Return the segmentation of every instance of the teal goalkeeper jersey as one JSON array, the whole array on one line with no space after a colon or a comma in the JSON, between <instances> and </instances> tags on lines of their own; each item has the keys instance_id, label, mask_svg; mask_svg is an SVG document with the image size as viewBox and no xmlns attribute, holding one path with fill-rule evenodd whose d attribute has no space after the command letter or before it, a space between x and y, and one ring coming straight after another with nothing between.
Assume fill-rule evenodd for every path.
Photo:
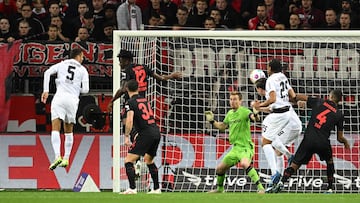
<instances>
[{"instance_id":1,"label":"teal goalkeeper jersey","mask_svg":"<svg viewBox=\"0 0 360 203\"><path fill-rule=\"evenodd\" d=\"M251 138L250 125L250 120L249 116L251 112L249 109L241 106L236 110L232 109L228 111L223 122L224 123L229 126L229 138L230 144L248 148L254 148L254 145Z\"/></svg>"}]
</instances>

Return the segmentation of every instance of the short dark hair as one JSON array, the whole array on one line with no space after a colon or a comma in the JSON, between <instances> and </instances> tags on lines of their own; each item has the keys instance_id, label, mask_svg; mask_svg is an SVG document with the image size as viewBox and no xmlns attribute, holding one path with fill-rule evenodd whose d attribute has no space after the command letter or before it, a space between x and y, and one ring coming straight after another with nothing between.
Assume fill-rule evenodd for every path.
<instances>
[{"instance_id":1,"label":"short dark hair","mask_svg":"<svg viewBox=\"0 0 360 203\"><path fill-rule=\"evenodd\" d=\"M128 90L131 92L134 92L138 90L138 84L136 80L134 79L132 79L128 81L126 85Z\"/></svg>"},{"instance_id":2,"label":"short dark hair","mask_svg":"<svg viewBox=\"0 0 360 203\"><path fill-rule=\"evenodd\" d=\"M130 51L123 49L121 50L120 51L118 55L119 58L125 58L132 59L133 57L133 55Z\"/></svg>"},{"instance_id":3,"label":"short dark hair","mask_svg":"<svg viewBox=\"0 0 360 203\"><path fill-rule=\"evenodd\" d=\"M94 16L93 12L89 11L88 11L84 14L84 18L86 19L90 19L94 18Z\"/></svg>"},{"instance_id":4,"label":"short dark hair","mask_svg":"<svg viewBox=\"0 0 360 203\"><path fill-rule=\"evenodd\" d=\"M82 50L79 48L75 48L71 50L70 53L70 58L73 59L75 58L82 53Z\"/></svg>"},{"instance_id":5,"label":"short dark hair","mask_svg":"<svg viewBox=\"0 0 360 203\"><path fill-rule=\"evenodd\" d=\"M237 95L240 101L241 99L242 101L242 94L240 92L236 91L233 91L229 94L232 95Z\"/></svg>"},{"instance_id":6,"label":"short dark hair","mask_svg":"<svg viewBox=\"0 0 360 203\"><path fill-rule=\"evenodd\" d=\"M330 93L333 97L334 98L334 102L339 103L337 102L341 101L342 97L342 93L340 89L334 89L336 90L332 90Z\"/></svg>"},{"instance_id":7,"label":"short dark hair","mask_svg":"<svg viewBox=\"0 0 360 203\"><path fill-rule=\"evenodd\" d=\"M277 73L282 71L282 65L279 59L273 59L269 62L269 66L271 67L272 72Z\"/></svg>"},{"instance_id":8,"label":"short dark hair","mask_svg":"<svg viewBox=\"0 0 360 203\"><path fill-rule=\"evenodd\" d=\"M266 82L266 78L262 78L258 79L255 83L256 88L260 88L265 90Z\"/></svg>"}]
</instances>

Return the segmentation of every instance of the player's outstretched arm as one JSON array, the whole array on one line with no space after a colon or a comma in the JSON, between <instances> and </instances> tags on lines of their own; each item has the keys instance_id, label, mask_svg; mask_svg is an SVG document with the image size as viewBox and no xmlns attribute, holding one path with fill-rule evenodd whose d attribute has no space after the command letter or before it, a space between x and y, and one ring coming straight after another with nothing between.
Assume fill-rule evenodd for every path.
<instances>
[{"instance_id":1,"label":"player's outstretched arm","mask_svg":"<svg viewBox=\"0 0 360 203\"><path fill-rule=\"evenodd\" d=\"M166 81L170 79L181 79L182 77L182 73L180 72L174 72L168 75L160 75L156 73L153 74L154 78L161 81Z\"/></svg>"},{"instance_id":2,"label":"player's outstretched arm","mask_svg":"<svg viewBox=\"0 0 360 203\"><path fill-rule=\"evenodd\" d=\"M223 131L228 128L228 124L227 126L226 124L222 122L218 122L214 120L214 116L213 112L209 111L205 111L206 120L213 125L213 126L221 131Z\"/></svg>"},{"instance_id":3,"label":"player's outstretched arm","mask_svg":"<svg viewBox=\"0 0 360 203\"><path fill-rule=\"evenodd\" d=\"M113 106L113 102L117 100L119 98L124 94L125 94L126 90L126 89L124 85L119 89L117 91L109 103L107 107L107 109L110 113L112 110Z\"/></svg>"},{"instance_id":4,"label":"player's outstretched arm","mask_svg":"<svg viewBox=\"0 0 360 203\"><path fill-rule=\"evenodd\" d=\"M350 147L348 141L344 136L343 131L338 131L337 134L337 139L339 142L344 144L345 149L350 149Z\"/></svg>"}]
</instances>

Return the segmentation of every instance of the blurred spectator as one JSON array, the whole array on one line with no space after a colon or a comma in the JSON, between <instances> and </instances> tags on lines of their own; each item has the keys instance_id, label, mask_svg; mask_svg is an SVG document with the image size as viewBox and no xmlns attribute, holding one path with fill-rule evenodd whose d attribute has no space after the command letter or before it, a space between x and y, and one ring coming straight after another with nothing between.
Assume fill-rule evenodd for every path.
<instances>
[{"instance_id":1,"label":"blurred spectator","mask_svg":"<svg viewBox=\"0 0 360 203\"><path fill-rule=\"evenodd\" d=\"M105 22L103 26L104 36L106 37L101 41L107 43L112 43L113 41L113 30L115 30L116 26L114 23L109 21L110 22Z\"/></svg>"},{"instance_id":2,"label":"blurred spectator","mask_svg":"<svg viewBox=\"0 0 360 203\"><path fill-rule=\"evenodd\" d=\"M173 25L173 30L186 29L186 27L189 27L188 23L187 25L188 14L188 10L187 8L183 6L179 6L177 10L176 16L177 18L177 23Z\"/></svg>"},{"instance_id":3,"label":"blurred spectator","mask_svg":"<svg viewBox=\"0 0 360 203\"><path fill-rule=\"evenodd\" d=\"M214 8L210 10L210 12L209 16L213 18L214 18L216 24L216 28L221 29L229 29L226 25L222 24L222 19L220 10L216 9L218 8Z\"/></svg>"},{"instance_id":4,"label":"blurred spectator","mask_svg":"<svg viewBox=\"0 0 360 203\"><path fill-rule=\"evenodd\" d=\"M328 8L327 10L326 8L325 15L325 24L321 27L324 29L338 30L340 27L340 25L338 21L337 22L337 18L336 11L334 9L330 8Z\"/></svg>"},{"instance_id":5,"label":"blurred spectator","mask_svg":"<svg viewBox=\"0 0 360 203\"><path fill-rule=\"evenodd\" d=\"M216 0L215 5L214 7L218 9L220 11L222 19L221 20L222 24L226 25L229 28L234 28L243 23L239 21L241 20L236 12L230 4L229 5L227 0Z\"/></svg>"},{"instance_id":6,"label":"blurred spectator","mask_svg":"<svg viewBox=\"0 0 360 203\"><path fill-rule=\"evenodd\" d=\"M216 26L215 19L211 17L207 17L204 22L204 27L205 29L214 30L216 29Z\"/></svg>"},{"instance_id":7,"label":"blurred spectator","mask_svg":"<svg viewBox=\"0 0 360 203\"><path fill-rule=\"evenodd\" d=\"M51 0L48 4L48 12L45 18L43 18L42 22L46 30L47 28L51 23L51 18L54 16L60 16L62 18L64 17L62 16L61 15L60 11L60 7L58 3L56 2L58 1Z\"/></svg>"},{"instance_id":8,"label":"blurred spectator","mask_svg":"<svg viewBox=\"0 0 360 203\"><path fill-rule=\"evenodd\" d=\"M51 19L50 24L52 25L56 25L58 29L57 35L59 39L63 40L61 41L69 42L70 40L70 30L73 29L68 26L64 25L63 22L62 18L59 16L52 16Z\"/></svg>"},{"instance_id":9,"label":"blurred spectator","mask_svg":"<svg viewBox=\"0 0 360 203\"><path fill-rule=\"evenodd\" d=\"M89 36L89 39L92 41L100 41L102 40L104 36L103 29L103 25L94 24L94 17L92 12L90 11L89 11L84 14L84 15L82 27L83 27L87 28Z\"/></svg>"},{"instance_id":10,"label":"blurred spectator","mask_svg":"<svg viewBox=\"0 0 360 203\"><path fill-rule=\"evenodd\" d=\"M170 0L160 0L162 6L160 6L165 8L165 12L163 13L159 13L161 16L162 14L166 16L167 22L166 20L166 25L172 25L177 22L176 14L178 6Z\"/></svg>"},{"instance_id":11,"label":"blurred spectator","mask_svg":"<svg viewBox=\"0 0 360 203\"><path fill-rule=\"evenodd\" d=\"M76 42L84 42L84 43L88 41L93 41L93 39L91 39L87 28L83 27L81 27L78 29L78 33L76 38L75 39Z\"/></svg>"},{"instance_id":12,"label":"blurred spectator","mask_svg":"<svg viewBox=\"0 0 360 203\"><path fill-rule=\"evenodd\" d=\"M152 11L151 16L148 22L146 22L145 28L146 30L159 29L160 16L157 12L153 12Z\"/></svg>"},{"instance_id":13,"label":"blurred spectator","mask_svg":"<svg viewBox=\"0 0 360 203\"><path fill-rule=\"evenodd\" d=\"M347 30L351 29L351 17L350 13L345 12L341 12L340 15L340 20L339 18L340 25L340 29L343 30Z\"/></svg>"},{"instance_id":14,"label":"blurred spectator","mask_svg":"<svg viewBox=\"0 0 360 203\"><path fill-rule=\"evenodd\" d=\"M120 5L117 10L116 14L117 18L118 29L121 30L139 30L142 23L142 15L140 7L135 4L135 0L127 0L127 1ZM148 21L143 21L146 22Z\"/></svg>"},{"instance_id":15,"label":"blurred spectator","mask_svg":"<svg viewBox=\"0 0 360 203\"><path fill-rule=\"evenodd\" d=\"M3 16L0 20L0 43L6 43L11 42L15 40L15 34L10 31L10 23L8 18L4 17Z\"/></svg>"},{"instance_id":16,"label":"blurred spectator","mask_svg":"<svg viewBox=\"0 0 360 203\"><path fill-rule=\"evenodd\" d=\"M290 28L289 19L290 21L290 15L294 13L298 10L297 4L293 1L295 0L290 0L285 4L279 12L280 12L279 17L279 21L275 21L278 23L286 24L285 25L286 28ZM300 29L300 26L299 27Z\"/></svg>"},{"instance_id":17,"label":"blurred spectator","mask_svg":"<svg viewBox=\"0 0 360 203\"><path fill-rule=\"evenodd\" d=\"M57 25L50 24L48 28L47 34L47 38L46 40L51 42L58 41L62 41L58 36L59 31Z\"/></svg>"},{"instance_id":18,"label":"blurred spectator","mask_svg":"<svg viewBox=\"0 0 360 203\"><path fill-rule=\"evenodd\" d=\"M46 16L46 10L44 6L44 0L34 0L32 1L33 9L32 11L36 18L37 17L41 22Z\"/></svg>"},{"instance_id":19,"label":"blurred spectator","mask_svg":"<svg viewBox=\"0 0 360 203\"><path fill-rule=\"evenodd\" d=\"M278 5L277 3L275 6L275 0L264 0L264 3L266 7L266 10L268 18L269 18L275 21L275 22L279 22L281 13L281 9Z\"/></svg>"},{"instance_id":20,"label":"blurred spectator","mask_svg":"<svg viewBox=\"0 0 360 203\"><path fill-rule=\"evenodd\" d=\"M312 6L312 0L302 0L302 6L295 12L299 15L301 22L301 24L306 27L310 26L312 28L316 29L321 27L325 22L325 20L324 13L320 10Z\"/></svg>"},{"instance_id":21,"label":"blurred spectator","mask_svg":"<svg viewBox=\"0 0 360 203\"><path fill-rule=\"evenodd\" d=\"M251 30L265 30L274 29L274 28L277 23L273 20L267 17L266 8L265 4L260 3L257 7L257 16L253 18L250 19L248 23L248 29Z\"/></svg>"},{"instance_id":22,"label":"blurred spectator","mask_svg":"<svg viewBox=\"0 0 360 203\"><path fill-rule=\"evenodd\" d=\"M196 9L195 6L194 0L183 0L181 6L183 6L188 9L188 14L191 15L189 14L194 14ZM179 5L178 7L180 7Z\"/></svg>"},{"instance_id":23,"label":"blurred spectator","mask_svg":"<svg viewBox=\"0 0 360 203\"><path fill-rule=\"evenodd\" d=\"M326 9L329 8L333 8L336 12L336 13L340 12L341 8L341 0L313 0L313 6L319 9L323 12L325 13Z\"/></svg>"},{"instance_id":24,"label":"blurred spectator","mask_svg":"<svg viewBox=\"0 0 360 203\"><path fill-rule=\"evenodd\" d=\"M30 36L32 37L30 33L31 28L28 22L29 21L23 20L21 22L20 20L18 27L18 31L16 35L15 34L15 39L21 39L25 40L30 38Z\"/></svg>"},{"instance_id":25,"label":"blurred spectator","mask_svg":"<svg viewBox=\"0 0 360 203\"><path fill-rule=\"evenodd\" d=\"M9 18L12 32L16 32L17 34L18 30L18 23L17 19L21 18L22 16L21 14L22 10L21 12L22 8L21 10L22 5L26 3L26 0L16 0L15 6L16 4L16 9L15 13L11 13Z\"/></svg>"},{"instance_id":26,"label":"blurred spectator","mask_svg":"<svg viewBox=\"0 0 360 203\"><path fill-rule=\"evenodd\" d=\"M150 4L149 7L144 10L143 14L142 18L143 17L142 21L144 22L148 22L150 18L152 12L156 12L160 15L161 15L165 16L166 20L165 24L163 25L170 26L168 25L172 26L177 20L176 18L177 6L169 0L165 0L165 3L162 2L162 0L150 0Z\"/></svg>"},{"instance_id":27,"label":"blurred spectator","mask_svg":"<svg viewBox=\"0 0 360 203\"><path fill-rule=\"evenodd\" d=\"M77 32L79 28L83 26L84 22L84 17L85 13L89 11L89 8L86 2L84 1L80 1L77 8L77 12L78 12L77 16L71 19L69 23L71 28L73 28L71 33L70 38L74 40L77 35Z\"/></svg>"},{"instance_id":28,"label":"blurred spectator","mask_svg":"<svg viewBox=\"0 0 360 203\"><path fill-rule=\"evenodd\" d=\"M117 25L116 12L116 6L112 4L106 4L104 7L104 15L105 13L104 19L104 23L108 22L112 22L113 24Z\"/></svg>"},{"instance_id":29,"label":"blurred spectator","mask_svg":"<svg viewBox=\"0 0 360 203\"><path fill-rule=\"evenodd\" d=\"M60 0L59 3L59 5L61 16L66 17L66 16L69 6L68 0Z\"/></svg>"},{"instance_id":30,"label":"blurred spectator","mask_svg":"<svg viewBox=\"0 0 360 203\"><path fill-rule=\"evenodd\" d=\"M30 35L36 35L41 36L39 35L45 34L45 30L43 25L40 20L39 20L32 15L32 8L30 4L24 4L23 3L21 12L22 16L16 20L19 22L25 20L28 22L31 28L30 33Z\"/></svg>"},{"instance_id":31,"label":"blurred spectator","mask_svg":"<svg viewBox=\"0 0 360 203\"><path fill-rule=\"evenodd\" d=\"M165 26L166 24L166 20L167 22L166 16L163 14L158 15L160 16L160 19L158 25L161 26Z\"/></svg>"},{"instance_id":32,"label":"blurred spectator","mask_svg":"<svg viewBox=\"0 0 360 203\"><path fill-rule=\"evenodd\" d=\"M357 13L355 12L357 11L353 11L352 5L352 1L350 0L342 0L341 7L342 8L341 12L349 13L350 14L351 22L351 28L359 28L359 17Z\"/></svg>"},{"instance_id":33,"label":"blurred spectator","mask_svg":"<svg viewBox=\"0 0 360 203\"><path fill-rule=\"evenodd\" d=\"M292 13L291 15L290 13L289 21L289 25L288 29L291 30L297 30L301 29L300 24L300 19L298 14L294 13Z\"/></svg>"},{"instance_id":34,"label":"blurred spectator","mask_svg":"<svg viewBox=\"0 0 360 203\"><path fill-rule=\"evenodd\" d=\"M12 0L4 0L0 2L0 16L1 14L6 17L10 17L12 14L16 13L17 8L16 5L16 1Z\"/></svg>"},{"instance_id":35,"label":"blurred spectator","mask_svg":"<svg viewBox=\"0 0 360 203\"><path fill-rule=\"evenodd\" d=\"M104 22L105 16L104 4L104 0L92 0L93 13L94 19L94 24L98 26L96 27L102 27L102 26Z\"/></svg>"},{"instance_id":36,"label":"blurred spectator","mask_svg":"<svg viewBox=\"0 0 360 203\"><path fill-rule=\"evenodd\" d=\"M283 24L276 24L274 28L274 30L285 30L285 25Z\"/></svg>"},{"instance_id":37,"label":"blurred spectator","mask_svg":"<svg viewBox=\"0 0 360 203\"><path fill-rule=\"evenodd\" d=\"M208 16L207 8L208 8L207 0L197 0L196 3L196 8L194 12L190 13L189 14L188 20L188 24L193 27L203 27L204 25L205 20Z\"/></svg>"}]
</instances>

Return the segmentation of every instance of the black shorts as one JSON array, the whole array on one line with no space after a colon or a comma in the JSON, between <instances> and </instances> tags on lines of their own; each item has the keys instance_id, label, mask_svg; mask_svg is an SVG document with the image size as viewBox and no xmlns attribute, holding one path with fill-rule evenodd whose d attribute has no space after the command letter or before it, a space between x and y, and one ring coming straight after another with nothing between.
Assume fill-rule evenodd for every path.
<instances>
[{"instance_id":1,"label":"black shorts","mask_svg":"<svg viewBox=\"0 0 360 203\"><path fill-rule=\"evenodd\" d=\"M159 143L161 138L160 133L158 129L148 129L143 133L139 133L138 135L132 144L128 152L134 154L141 155L139 156L144 156L145 154L149 154L150 156L155 157L157 152Z\"/></svg>"},{"instance_id":2,"label":"black shorts","mask_svg":"<svg viewBox=\"0 0 360 203\"><path fill-rule=\"evenodd\" d=\"M298 165L300 165L307 164L311 159L313 155L313 154L317 154L320 158L323 162L323 160L328 161L332 158L332 149L330 144L328 140L321 138L316 135L309 135L304 137L304 138L301 142L295 154L294 160L293 162Z\"/></svg>"}]
</instances>

